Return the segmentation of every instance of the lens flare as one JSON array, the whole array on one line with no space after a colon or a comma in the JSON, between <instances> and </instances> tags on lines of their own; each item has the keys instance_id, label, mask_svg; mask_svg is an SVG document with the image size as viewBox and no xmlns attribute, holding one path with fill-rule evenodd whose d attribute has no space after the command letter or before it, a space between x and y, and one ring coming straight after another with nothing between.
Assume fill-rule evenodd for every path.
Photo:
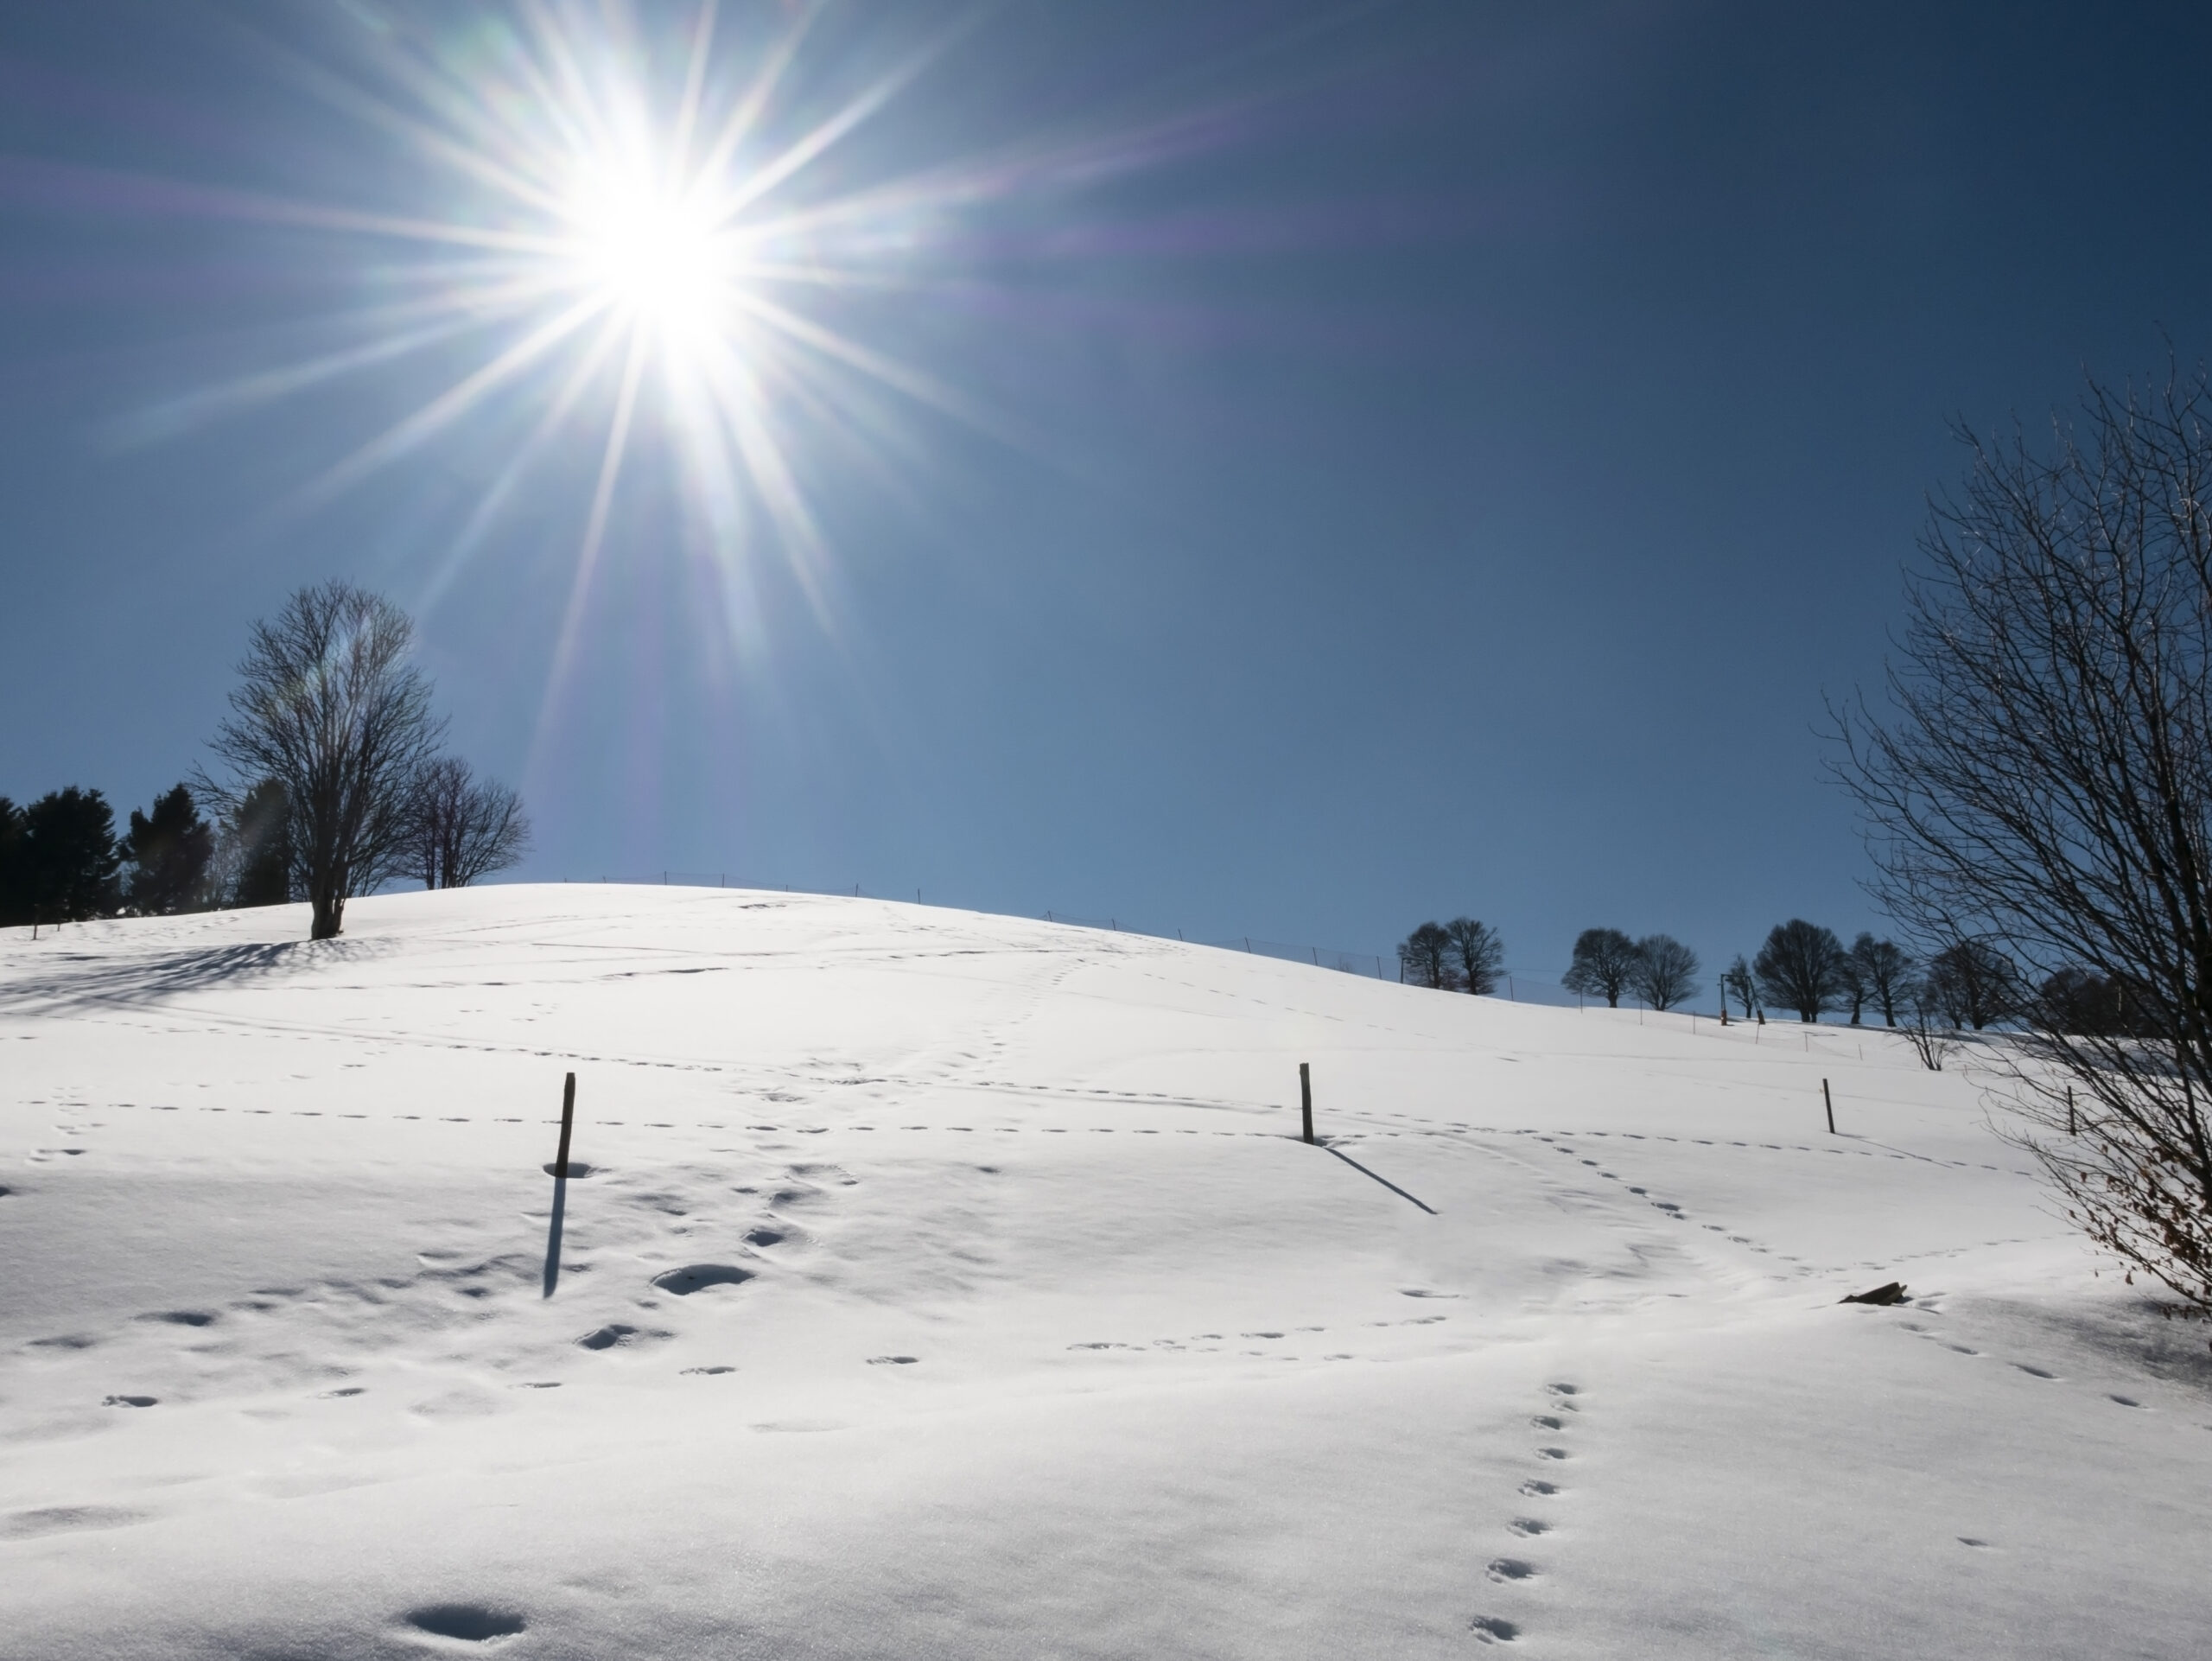
<instances>
[{"instance_id":1,"label":"lens flare","mask_svg":"<svg viewBox=\"0 0 2212 1661\"><path fill-rule=\"evenodd\" d=\"M663 334L671 346L696 345L724 326L729 302L725 289L734 275L729 239L720 233L712 214L701 201L660 188L649 179L613 177L588 180L578 188L569 215L575 228L575 258L580 282L603 296L610 309Z\"/></svg>"}]
</instances>

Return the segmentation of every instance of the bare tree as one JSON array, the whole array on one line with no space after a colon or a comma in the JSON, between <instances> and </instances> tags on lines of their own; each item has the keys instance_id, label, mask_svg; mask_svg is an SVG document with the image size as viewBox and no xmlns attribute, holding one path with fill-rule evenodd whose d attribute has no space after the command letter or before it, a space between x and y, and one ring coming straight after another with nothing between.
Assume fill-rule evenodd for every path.
<instances>
[{"instance_id":1,"label":"bare tree","mask_svg":"<svg viewBox=\"0 0 2212 1661\"><path fill-rule=\"evenodd\" d=\"M1955 1028L1969 1026L1978 1031L2017 1012L2024 1001L2019 975L2008 958L1984 940L1958 941L1933 956L1926 978Z\"/></svg>"},{"instance_id":2,"label":"bare tree","mask_svg":"<svg viewBox=\"0 0 2212 1661\"><path fill-rule=\"evenodd\" d=\"M1972 450L1962 491L1938 500L1921 544L1927 564L1908 588L1908 623L1888 678L1888 710L1878 716L1864 701L1840 712L1840 773L1866 812L1884 901L1907 927L1933 942L1980 941L2037 980L2070 967L2107 981L2131 1017L2120 1030L2075 1031L2042 1019L2010 1046L2008 1098L2024 1128L2017 1132L2090 1238L2200 1307L2212 1307L2212 390L2202 371L2140 392L2089 384L2075 420L2056 422L2047 444L1959 433ZM2076 1135L2068 1135L2068 1091L2082 1096Z\"/></svg>"},{"instance_id":3,"label":"bare tree","mask_svg":"<svg viewBox=\"0 0 2212 1661\"><path fill-rule=\"evenodd\" d=\"M1605 996L1610 1007L1618 1007L1621 993L1628 990L1638 960L1635 944L1623 932L1605 927L1584 930L1575 941L1570 966L1561 983L1566 990L1586 996Z\"/></svg>"},{"instance_id":4,"label":"bare tree","mask_svg":"<svg viewBox=\"0 0 2212 1661\"><path fill-rule=\"evenodd\" d=\"M1444 926L1457 960L1458 978L1464 990L1478 995L1492 995L1503 968L1504 951L1502 939L1495 929L1473 919L1460 917Z\"/></svg>"},{"instance_id":5,"label":"bare tree","mask_svg":"<svg viewBox=\"0 0 2212 1661\"><path fill-rule=\"evenodd\" d=\"M255 786L270 780L283 786L294 855L313 908L312 939L331 939L341 931L345 900L372 890L403 868L413 785L435 751L443 724L431 714L429 684L407 662L414 626L391 601L333 579L295 591L276 619L256 623L231 701L234 715L220 725L210 748L233 772L229 783L201 780L202 792L224 807L238 809Z\"/></svg>"},{"instance_id":6,"label":"bare tree","mask_svg":"<svg viewBox=\"0 0 2212 1661\"><path fill-rule=\"evenodd\" d=\"M1397 948L1402 981L1438 990L1451 990L1456 983L1452 937L1445 928L1433 921L1421 925Z\"/></svg>"},{"instance_id":7,"label":"bare tree","mask_svg":"<svg viewBox=\"0 0 2212 1661\"><path fill-rule=\"evenodd\" d=\"M2063 1034L2144 1036L2147 1035L2129 1009L2123 990L2108 977L2071 965L2051 973L2037 990L2031 1019Z\"/></svg>"},{"instance_id":8,"label":"bare tree","mask_svg":"<svg viewBox=\"0 0 2212 1661\"><path fill-rule=\"evenodd\" d=\"M1947 1032L1936 992L1925 977L1921 977L1902 990L1906 1018L1902 1028L1925 1068L1941 1072L1943 1060L1955 1046L1955 1039Z\"/></svg>"},{"instance_id":9,"label":"bare tree","mask_svg":"<svg viewBox=\"0 0 2212 1661\"><path fill-rule=\"evenodd\" d=\"M1629 990L1654 1010L1666 1010L1687 1000L1697 985L1700 965L1694 951L1669 935L1656 933L1642 938L1635 943L1636 959L1629 978Z\"/></svg>"},{"instance_id":10,"label":"bare tree","mask_svg":"<svg viewBox=\"0 0 2212 1661\"><path fill-rule=\"evenodd\" d=\"M530 847L530 828L517 792L493 781L478 779L464 760L444 755L428 763L416 780L409 807L406 856L412 874L421 878L426 888L466 887L489 873L518 864Z\"/></svg>"},{"instance_id":11,"label":"bare tree","mask_svg":"<svg viewBox=\"0 0 2212 1661\"><path fill-rule=\"evenodd\" d=\"M1815 1022L1822 1011L1834 1008L1845 988L1843 977L1844 949L1833 932L1798 918L1774 927L1751 965L1762 999L1778 1007L1796 1009L1804 1022Z\"/></svg>"},{"instance_id":12,"label":"bare tree","mask_svg":"<svg viewBox=\"0 0 2212 1661\"><path fill-rule=\"evenodd\" d=\"M1876 940L1870 932L1861 932L1849 951L1864 990L1864 996L1881 1010L1886 1026L1897 1027L1898 1009L1907 1006L1915 964L1911 956L1889 939Z\"/></svg>"},{"instance_id":13,"label":"bare tree","mask_svg":"<svg viewBox=\"0 0 2212 1661\"><path fill-rule=\"evenodd\" d=\"M1863 968L1853 951L1846 948L1839 959L1837 969L1838 1007L1847 1011L1848 1025L1861 1025L1864 1009L1872 991Z\"/></svg>"}]
</instances>

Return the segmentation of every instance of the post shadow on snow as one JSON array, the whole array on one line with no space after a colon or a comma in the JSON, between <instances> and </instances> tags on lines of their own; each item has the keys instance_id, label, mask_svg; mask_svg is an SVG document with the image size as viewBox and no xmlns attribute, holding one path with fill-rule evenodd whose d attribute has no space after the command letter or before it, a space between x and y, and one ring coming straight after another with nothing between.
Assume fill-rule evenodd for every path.
<instances>
[{"instance_id":1,"label":"post shadow on snow","mask_svg":"<svg viewBox=\"0 0 2212 1661\"><path fill-rule=\"evenodd\" d=\"M1390 1191L1410 1202L1427 1214L1438 1215L1435 1210L1407 1191L1364 1166L1326 1142L1318 1142L1312 1144L1332 1155Z\"/></svg>"},{"instance_id":2,"label":"post shadow on snow","mask_svg":"<svg viewBox=\"0 0 2212 1661\"><path fill-rule=\"evenodd\" d=\"M565 1174L556 1174L554 1179L554 1191L543 1269L543 1296L550 1299L556 1288L560 1270L560 1257L568 1178Z\"/></svg>"}]
</instances>

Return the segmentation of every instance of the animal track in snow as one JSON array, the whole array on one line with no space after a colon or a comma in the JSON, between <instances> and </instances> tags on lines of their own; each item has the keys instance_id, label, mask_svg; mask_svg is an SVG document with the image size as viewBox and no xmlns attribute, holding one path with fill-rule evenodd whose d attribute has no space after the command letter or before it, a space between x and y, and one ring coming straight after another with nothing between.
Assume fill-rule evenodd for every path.
<instances>
[{"instance_id":1,"label":"animal track in snow","mask_svg":"<svg viewBox=\"0 0 2212 1661\"><path fill-rule=\"evenodd\" d=\"M1512 1642L1518 1637L1519 1628L1510 1621L1491 1616L1475 1616L1470 1620L1470 1630L1478 1641L1488 1643Z\"/></svg>"},{"instance_id":2,"label":"animal track in snow","mask_svg":"<svg viewBox=\"0 0 2212 1661\"><path fill-rule=\"evenodd\" d=\"M1510 1558L1499 1558L1492 1561L1487 1567L1486 1573L1489 1578L1500 1583L1518 1582L1535 1577L1538 1572L1534 1566L1522 1560Z\"/></svg>"},{"instance_id":3,"label":"animal track in snow","mask_svg":"<svg viewBox=\"0 0 2212 1661\"><path fill-rule=\"evenodd\" d=\"M1552 1525L1540 1519L1523 1518L1516 1519L1508 1525L1510 1532L1526 1537L1532 1537L1550 1531Z\"/></svg>"},{"instance_id":4,"label":"animal track in snow","mask_svg":"<svg viewBox=\"0 0 2212 1661\"><path fill-rule=\"evenodd\" d=\"M903 1365L917 1364L918 1359L910 1355L882 1355L868 1359L868 1365Z\"/></svg>"},{"instance_id":5,"label":"animal track in snow","mask_svg":"<svg viewBox=\"0 0 2212 1661\"><path fill-rule=\"evenodd\" d=\"M409 1625L434 1636L474 1644L487 1644L523 1632L527 1624L522 1617L511 1611L476 1603L447 1603L422 1607L407 1612L403 1618Z\"/></svg>"},{"instance_id":6,"label":"animal track in snow","mask_svg":"<svg viewBox=\"0 0 2212 1661\"><path fill-rule=\"evenodd\" d=\"M622 1323L611 1323L579 1338L575 1341L580 1346L594 1351L604 1351L620 1345L638 1333L639 1328Z\"/></svg>"},{"instance_id":7,"label":"animal track in snow","mask_svg":"<svg viewBox=\"0 0 2212 1661\"><path fill-rule=\"evenodd\" d=\"M753 1271L729 1264L696 1263L664 1272L653 1277L651 1283L677 1296L688 1296L712 1286L740 1284L754 1277Z\"/></svg>"},{"instance_id":8,"label":"animal track in snow","mask_svg":"<svg viewBox=\"0 0 2212 1661\"><path fill-rule=\"evenodd\" d=\"M134 1408L144 1408L157 1404L158 1398L151 1396L127 1394L113 1394L105 1397L103 1404L108 1406L122 1406Z\"/></svg>"},{"instance_id":9,"label":"animal track in snow","mask_svg":"<svg viewBox=\"0 0 2212 1661\"><path fill-rule=\"evenodd\" d=\"M2026 1363L2013 1363L2014 1366L2018 1370L2031 1376L2048 1380L2056 1378L2056 1375L2047 1370Z\"/></svg>"},{"instance_id":10,"label":"animal track in snow","mask_svg":"<svg viewBox=\"0 0 2212 1661\"><path fill-rule=\"evenodd\" d=\"M1532 1497L1555 1497L1562 1492L1557 1485L1538 1479L1529 1479L1520 1485L1519 1492Z\"/></svg>"}]
</instances>

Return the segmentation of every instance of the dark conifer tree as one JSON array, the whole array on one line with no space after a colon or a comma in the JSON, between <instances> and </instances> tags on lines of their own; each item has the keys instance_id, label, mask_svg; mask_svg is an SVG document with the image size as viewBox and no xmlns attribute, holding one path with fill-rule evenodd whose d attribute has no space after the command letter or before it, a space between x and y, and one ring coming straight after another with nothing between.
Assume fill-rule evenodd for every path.
<instances>
[{"instance_id":1,"label":"dark conifer tree","mask_svg":"<svg viewBox=\"0 0 2212 1661\"><path fill-rule=\"evenodd\" d=\"M86 791L73 786L40 799L24 809L20 864L27 881L29 907L35 920L44 921L78 920L114 913L119 900L117 875L120 862L111 810L99 790Z\"/></svg>"},{"instance_id":2,"label":"dark conifer tree","mask_svg":"<svg viewBox=\"0 0 2212 1661\"><path fill-rule=\"evenodd\" d=\"M28 877L23 862L23 815L22 810L6 797L0 797L0 927L29 922Z\"/></svg>"},{"instance_id":3,"label":"dark conifer tree","mask_svg":"<svg viewBox=\"0 0 2212 1661\"><path fill-rule=\"evenodd\" d=\"M125 843L131 866L124 885L124 901L130 911L141 915L163 915L203 908L209 901L209 880L215 851L214 831L200 815L188 786L181 784L155 800L150 816L132 809Z\"/></svg>"},{"instance_id":4,"label":"dark conifer tree","mask_svg":"<svg viewBox=\"0 0 2212 1661\"><path fill-rule=\"evenodd\" d=\"M226 864L230 867L229 902L235 907L246 907L289 903L297 896L296 860L289 799L282 783L273 779L263 780L247 791L226 824Z\"/></svg>"}]
</instances>

